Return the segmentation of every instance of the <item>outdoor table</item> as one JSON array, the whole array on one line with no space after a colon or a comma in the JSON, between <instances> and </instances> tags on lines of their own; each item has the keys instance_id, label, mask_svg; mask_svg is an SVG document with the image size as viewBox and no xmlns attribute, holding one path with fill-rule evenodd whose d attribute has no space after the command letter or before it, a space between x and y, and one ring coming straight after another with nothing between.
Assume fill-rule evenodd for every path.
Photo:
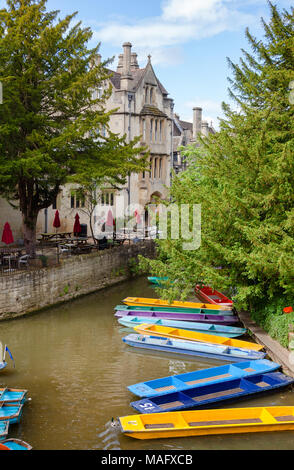
<instances>
[{"instance_id":1,"label":"outdoor table","mask_svg":"<svg viewBox=\"0 0 294 470\"><path fill-rule=\"evenodd\" d=\"M72 232L56 232L52 233L40 233L41 238L42 236L42 241L56 241L60 239L62 239L71 238Z\"/></svg>"}]
</instances>

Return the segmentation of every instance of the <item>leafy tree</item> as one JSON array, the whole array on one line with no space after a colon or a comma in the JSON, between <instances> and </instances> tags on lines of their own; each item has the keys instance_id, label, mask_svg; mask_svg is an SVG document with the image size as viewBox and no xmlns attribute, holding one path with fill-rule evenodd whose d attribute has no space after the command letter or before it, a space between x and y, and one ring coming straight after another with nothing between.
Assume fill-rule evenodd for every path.
<instances>
[{"instance_id":1,"label":"leafy tree","mask_svg":"<svg viewBox=\"0 0 294 470\"><path fill-rule=\"evenodd\" d=\"M58 18L59 11L46 11L46 0L7 0L7 8L0 10L0 80L3 85L3 103L0 107L0 194L21 211L23 220L23 230L26 249L30 254L35 252L36 224L39 212L52 204L61 188L68 180L80 182L89 179L89 175L97 180L110 178L123 183L128 173L132 171L141 171L144 163L137 156L144 150L137 146L138 138L128 143L126 136L120 137L110 132L104 137L112 111L106 113L105 102L111 92L110 86L106 88L101 98L93 97L93 91L106 83L110 73L107 69L108 61L100 63L96 60L100 45L90 50L87 45L92 36L91 30L78 23L71 26L76 14L67 15L63 20Z\"/></svg>"},{"instance_id":2,"label":"leafy tree","mask_svg":"<svg viewBox=\"0 0 294 470\"><path fill-rule=\"evenodd\" d=\"M272 298L278 294L293 297L294 281L294 157L294 107L291 102L292 84L294 77L294 10L281 12L269 2L270 20L268 24L263 20L264 40L257 40L247 30L246 35L251 47L251 54L245 51L238 65L228 60L233 74L230 80L230 94L237 105L237 111L227 104L223 104L225 118L220 121L220 132L204 140L200 150L192 146L186 150L190 165L187 171L173 179L172 195L177 204L202 204L202 244L200 250L184 252L182 240L168 240L159 242L160 261L143 262L145 269L149 267L153 274L168 276L172 280L179 279L176 283L164 290L162 295L170 298L180 295L186 297L196 282L207 283L220 290L226 290L244 307L253 306L258 300Z\"/></svg>"}]
</instances>

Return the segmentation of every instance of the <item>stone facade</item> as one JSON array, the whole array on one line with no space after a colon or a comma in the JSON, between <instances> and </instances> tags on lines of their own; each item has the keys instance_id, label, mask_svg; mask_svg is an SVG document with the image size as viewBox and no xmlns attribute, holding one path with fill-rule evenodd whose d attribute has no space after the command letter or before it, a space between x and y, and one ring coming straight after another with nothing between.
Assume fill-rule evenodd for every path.
<instances>
[{"instance_id":1,"label":"stone facade","mask_svg":"<svg viewBox=\"0 0 294 470\"><path fill-rule=\"evenodd\" d=\"M64 302L118 283L129 278L130 274L130 262L137 266L137 258L139 254L148 257L153 257L155 253L155 245L151 240L131 245L125 245L115 248L86 255L74 256L62 260L59 266L14 273L8 276L0 276L0 321L18 317L58 303Z\"/></svg>"},{"instance_id":2,"label":"stone facade","mask_svg":"<svg viewBox=\"0 0 294 470\"><path fill-rule=\"evenodd\" d=\"M175 113L173 123L173 168L175 171L177 173L186 169L186 164L185 160L182 155L181 148L193 143L199 145L198 140L199 135L208 137L207 136L212 133L212 134L216 133L212 125L213 124L209 125L207 121L203 120L202 115L202 108L196 106L193 110L193 122L189 122L181 120L178 114Z\"/></svg>"},{"instance_id":3,"label":"stone facade","mask_svg":"<svg viewBox=\"0 0 294 470\"><path fill-rule=\"evenodd\" d=\"M172 151L173 100L168 97L168 93L158 79L152 66L150 55L145 68L139 68L136 53L132 53L132 44L124 43L116 71L109 70L110 77L99 90L94 90L94 93L103 93L103 88L108 88L110 82L112 87L112 93L106 104L106 111L117 109L110 119L109 125L111 131L122 136L126 134L129 141L138 136L143 136L139 145L147 145L150 150L150 170L140 174L132 174L126 186L119 192L109 188L105 188L105 197L103 204L111 206L115 214L117 197L124 200L124 208L131 204L139 204L144 208L151 202L154 196L158 196L164 199L168 197L168 189L170 182ZM88 225L87 232L90 236L89 225L89 217L82 211L81 203L72 196L70 186L65 186L61 191L54 206L49 207L46 211L40 212L37 224L37 233L54 231L53 222L56 209L59 209L61 224L60 231L73 231L74 217L77 212L80 217L80 223ZM19 211L13 211L6 202L0 201L0 232L6 221L11 222L15 240L22 238L22 230L21 215ZM102 60L99 55L96 60Z\"/></svg>"}]
</instances>

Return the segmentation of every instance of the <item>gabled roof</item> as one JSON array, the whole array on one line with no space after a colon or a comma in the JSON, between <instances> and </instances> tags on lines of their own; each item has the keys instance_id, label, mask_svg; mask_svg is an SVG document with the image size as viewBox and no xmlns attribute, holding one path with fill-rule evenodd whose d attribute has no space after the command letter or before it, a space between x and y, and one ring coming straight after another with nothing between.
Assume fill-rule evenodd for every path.
<instances>
[{"instance_id":1,"label":"gabled roof","mask_svg":"<svg viewBox=\"0 0 294 470\"><path fill-rule=\"evenodd\" d=\"M163 117L167 117L168 116L156 107L152 105L146 104L145 104L142 109L140 113L140 115L151 115Z\"/></svg>"}]
</instances>

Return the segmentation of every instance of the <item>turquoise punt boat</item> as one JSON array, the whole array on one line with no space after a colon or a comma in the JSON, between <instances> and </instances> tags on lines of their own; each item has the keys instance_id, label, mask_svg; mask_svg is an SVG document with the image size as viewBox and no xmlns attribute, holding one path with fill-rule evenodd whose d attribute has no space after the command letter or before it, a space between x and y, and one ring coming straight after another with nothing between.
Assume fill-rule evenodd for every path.
<instances>
[{"instance_id":1,"label":"turquoise punt boat","mask_svg":"<svg viewBox=\"0 0 294 470\"><path fill-rule=\"evenodd\" d=\"M0 388L0 404L3 403L12 403L21 404L25 403L26 400L27 390L16 389L8 388Z\"/></svg>"},{"instance_id":2,"label":"turquoise punt boat","mask_svg":"<svg viewBox=\"0 0 294 470\"><path fill-rule=\"evenodd\" d=\"M8 450L12 450L16 451L17 450L21 451L32 450L32 446L24 441L18 439L12 438L1 441L2 442L0 443L8 448Z\"/></svg>"},{"instance_id":3,"label":"turquoise punt boat","mask_svg":"<svg viewBox=\"0 0 294 470\"><path fill-rule=\"evenodd\" d=\"M14 404L0 403L0 423L4 421L9 421L10 424L14 424L19 423L21 418L23 409L23 405L21 404Z\"/></svg>"},{"instance_id":4,"label":"turquoise punt boat","mask_svg":"<svg viewBox=\"0 0 294 470\"><path fill-rule=\"evenodd\" d=\"M120 311L134 311L159 312L166 312L192 314L207 314L217 316L235 316L234 310L222 310L214 309L214 310L202 308L187 308L179 307L157 306L151 306L121 305L117 305L113 310Z\"/></svg>"},{"instance_id":5,"label":"turquoise punt boat","mask_svg":"<svg viewBox=\"0 0 294 470\"><path fill-rule=\"evenodd\" d=\"M260 351L256 351L248 349L210 343L206 343L195 341L188 341L157 336L151 336L140 334L131 334L123 338L124 342L129 345L135 347L152 350L158 350L169 353L173 353L211 358L231 362L238 362L244 360L250 360L263 359L266 354Z\"/></svg>"},{"instance_id":6,"label":"turquoise punt boat","mask_svg":"<svg viewBox=\"0 0 294 470\"><path fill-rule=\"evenodd\" d=\"M0 421L0 442L2 442L5 438L6 440L7 434L8 436L9 421Z\"/></svg>"},{"instance_id":7,"label":"turquoise punt boat","mask_svg":"<svg viewBox=\"0 0 294 470\"><path fill-rule=\"evenodd\" d=\"M209 333L209 334L233 338L241 336L245 334L247 330L244 328L240 328L220 325L200 323L195 322L183 321L179 321L160 319L149 317L137 317L123 316L125 317L118 318L118 322L123 325L131 328L135 326L143 323L152 324L163 326L179 328L201 332Z\"/></svg>"},{"instance_id":8,"label":"turquoise punt boat","mask_svg":"<svg viewBox=\"0 0 294 470\"><path fill-rule=\"evenodd\" d=\"M237 363L224 365L195 371L156 379L128 386L128 390L140 397L149 397L160 396L166 393L184 391L194 386L204 386L208 384L214 384L229 380L249 377L258 374L262 374L275 371L280 368L280 364L264 359L260 360L244 361Z\"/></svg>"},{"instance_id":9,"label":"turquoise punt boat","mask_svg":"<svg viewBox=\"0 0 294 470\"><path fill-rule=\"evenodd\" d=\"M163 287L161 286L169 280L169 278L167 277L155 277L149 276L148 279L149 282L158 287ZM171 283L172 285L174 281L172 281Z\"/></svg>"},{"instance_id":10,"label":"turquoise punt boat","mask_svg":"<svg viewBox=\"0 0 294 470\"><path fill-rule=\"evenodd\" d=\"M232 379L225 382L221 382L214 384L210 384L203 386L195 386L184 391L167 393L161 396L145 398L130 404L133 408L142 413L155 413L186 410L187 409L204 408L222 405L224 403L257 396L266 393L279 390L293 384L294 379L279 372L272 372L265 374L260 374L244 378Z\"/></svg>"}]
</instances>

